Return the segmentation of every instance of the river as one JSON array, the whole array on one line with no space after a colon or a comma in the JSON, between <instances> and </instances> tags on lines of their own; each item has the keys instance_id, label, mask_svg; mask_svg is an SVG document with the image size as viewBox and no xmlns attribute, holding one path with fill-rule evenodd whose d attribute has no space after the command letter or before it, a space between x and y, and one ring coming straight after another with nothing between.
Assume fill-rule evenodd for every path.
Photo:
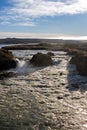
<instances>
[{"instance_id":1,"label":"river","mask_svg":"<svg viewBox=\"0 0 87 130\"><path fill-rule=\"evenodd\" d=\"M11 130L9 129L16 130L76 130L87 130L87 77L80 76L76 70L75 66L69 64L69 61L71 57L64 52L52 52L55 54L52 58L53 62L52 66L45 67L43 68L29 66L29 62L26 66L27 60L29 60L35 53L39 52L46 53L48 52L45 50L21 50L19 51L13 51L13 53L16 57L20 59L18 67L14 70L9 70L11 71L15 71L18 73L16 76L2 80L0 80L0 129L3 130Z\"/></svg>"}]
</instances>

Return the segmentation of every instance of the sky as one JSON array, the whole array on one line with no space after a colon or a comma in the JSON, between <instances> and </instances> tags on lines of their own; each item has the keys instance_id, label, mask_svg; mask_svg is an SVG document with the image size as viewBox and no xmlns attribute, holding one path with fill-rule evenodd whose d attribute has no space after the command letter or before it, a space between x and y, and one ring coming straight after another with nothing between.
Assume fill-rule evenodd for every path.
<instances>
[{"instance_id":1,"label":"sky","mask_svg":"<svg viewBox=\"0 0 87 130\"><path fill-rule=\"evenodd\" d=\"M9 37L14 38L12 37L21 38L52 38L75 39L87 39L87 0L0 0L0 38L5 38Z\"/></svg>"}]
</instances>

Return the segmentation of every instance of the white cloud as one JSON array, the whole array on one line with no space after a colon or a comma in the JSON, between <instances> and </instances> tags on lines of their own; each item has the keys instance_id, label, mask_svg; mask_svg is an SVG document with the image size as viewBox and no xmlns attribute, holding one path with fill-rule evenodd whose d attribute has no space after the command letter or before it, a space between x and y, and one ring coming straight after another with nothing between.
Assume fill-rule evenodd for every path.
<instances>
[{"instance_id":1,"label":"white cloud","mask_svg":"<svg viewBox=\"0 0 87 130\"><path fill-rule=\"evenodd\" d=\"M11 23L15 25L16 24L20 25L20 23L21 22L26 24L21 24L22 25L30 26L35 25L34 20L31 20L39 17L48 16L55 16L68 14L70 15L82 13L87 13L87 0L9 0L12 5L12 6L7 8L7 7L2 11L1 9L0 13L1 11L0 15L0 19L2 19L1 22Z\"/></svg>"},{"instance_id":2,"label":"white cloud","mask_svg":"<svg viewBox=\"0 0 87 130\"><path fill-rule=\"evenodd\" d=\"M70 0L72 1L68 0L64 1L60 0L55 0L57 1L51 0L25 0L27 1L23 0L12 0L14 4L13 8L12 9L11 8L12 12L20 14L24 14L26 17L26 15L30 17L30 16L34 17L39 16L45 16L43 15L48 16L56 15L65 14L72 14L83 13L87 12L87 1L85 0Z\"/></svg>"},{"instance_id":3,"label":"white cloud","mask_svg":"<svg viewBox=\"0 0 87 130\"><path fill-rule=\"evenodd\" d=\"M23 22L14 23L13 26L35 26L35 24L34 23L26 22L27 21Z\"/></svg>"},{"instance_id":4,"label":"white cloud","mask_svg":"<svg viewBox=\"0 0 87 130\"><path fill-rule=\"evenodd\" d=\"M63 39L68 40L66 39L71 40L87 40L87 36L76 36L70 35L66 34L68 35L64 34L59 34L51 33L53 34L47 33L25 33L21 32L23 33L13 32L0 32L0 39L3 38L42 38L55 39Z\"/></svg>"}]
</instances>

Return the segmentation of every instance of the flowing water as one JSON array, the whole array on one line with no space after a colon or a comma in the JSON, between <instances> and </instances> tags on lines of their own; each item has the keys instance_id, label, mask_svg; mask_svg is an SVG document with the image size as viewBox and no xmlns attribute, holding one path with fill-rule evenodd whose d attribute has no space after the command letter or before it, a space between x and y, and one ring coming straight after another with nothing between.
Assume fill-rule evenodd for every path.
<instances>
[{"instance_id":1,"label":"flowing water","mask_svg":"<svg viewBox=\"0 0 87 130\"><path fill-rule=\"evenodd\" d=\"M55 54L52 58L53 62L53 66L43 67L34 67L29 64L29 60L32 56L38 52L47 53L47 51L45 50L20 50L18 51L12 51L13 53L17 58L18 65L16 69L11 70L9 71L14 71L18 74L12 78L8 78L0 81L0 129L3 130L11 130L9 129L16 130L76 130L86 130L87 128L87 77L80 76L76 70L75 66L69 64L70 56L65 53L67 52L60 52L56 51L52 52Z\"/></svg>"},{"instance_id":2,"label":"flowing water","mask_svg":"<svg viewBox=\"0 0 87 130\"><path fill-rule=\"evenodd\" d=\"M19 75L21 74L25 74L30 73L43 68L44 67L33 67L29 62L29 61L32 57L33 55L39 52L43 52L41 53L45 54L49 51L43 50L20 50L18 51L12 51L15 57L17 57L16 60L18 64L17 65L16 69L11 69L14 71ZM63 55L67 53L65 52L60 51L62 52L55 51L53 52L54 51L50 51L52 52L56 55Z\"/></svg>"}]
</instances>

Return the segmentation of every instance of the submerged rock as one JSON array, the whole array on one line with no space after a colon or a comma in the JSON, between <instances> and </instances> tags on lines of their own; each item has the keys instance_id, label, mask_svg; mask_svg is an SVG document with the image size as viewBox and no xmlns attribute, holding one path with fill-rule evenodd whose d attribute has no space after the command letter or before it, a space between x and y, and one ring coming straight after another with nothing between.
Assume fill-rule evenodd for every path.
<instances>
[{"instance_id":1,"label":"submerged rock","mask_svg":"<svg viewBox=\"0 0 87 130\"><path fill-rule=\"evenodd\" d=\"M13 72L0 72L0 79L11 77L15 75L15 73Z\"/></svg>"},{"instance_id":2,"label":"submerged rock","mask_svg":"<svg viewBox=\"0 0 87 130\"><path fill-rule=\"evenodd\" d=\"M11 68L15 68L16 66L16 62L14 57L12 53L12 52L2 49L0 49L0 71L7 70Z\"/></svg>"},{"instance_id":3,"label":"submerged rock","mask_svg":"<svg viewBox=\"0 0 87 130\"><path fill-rule=\"evenodd\" d=\"M52 61L51 56L47 54L38 53L34 55L30 61L30 63L34 65L35 66L47 66L52 65Z\"/></svg>"}]
</instances>

